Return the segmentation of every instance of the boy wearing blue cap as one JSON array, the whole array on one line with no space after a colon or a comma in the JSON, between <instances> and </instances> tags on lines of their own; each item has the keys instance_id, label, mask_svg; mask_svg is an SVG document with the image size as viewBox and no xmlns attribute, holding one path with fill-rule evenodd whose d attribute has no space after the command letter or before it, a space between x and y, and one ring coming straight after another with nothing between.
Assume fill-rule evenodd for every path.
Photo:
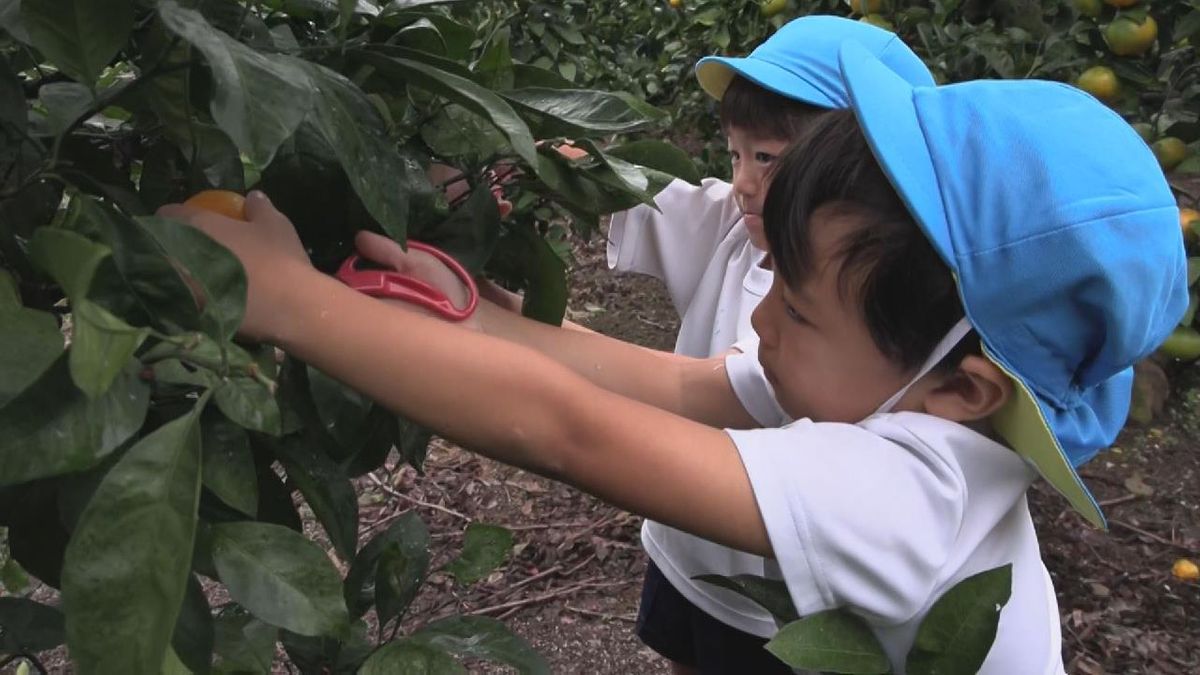
<instances>
[{"instance_id":1,"label":"boy wearing blue cap","mask_svg":"<svg viewBox=\"0 0 1200 675\"><path fill-rule=\"evenodd\" d=\"M1132 364L1164 340L1187 306L1186 265L1173 197L1149 149L1120 117L1074 87L1039 81L976 82L942 87L912 87L857 44L841 51L841 66L853 110L829 112L781 163L763 212L774 269L773 285L752 318L761 343L758 353L702 361L635 348L601 336L551 328L485 305L476 325L527 347L382 305L313 270L290 223L258 192L247 201L249 224L179 206L164 207L161 214L191 221L234 250L246 267L250 284L243 334L267 339L412 419L491 457L563 480L628 509L703 538L774 560L801 615L841 606L863 618L884 645L896 673L902 673L918 626L936 599L965 577L1001 565L1012 564L1012 596L1001 613L995 642L979 672L1001 675L1063 672L1058 610L1024 497L1039 473L1093 524L1104 525L1100 510L1073 468L1113 440L1128 410ZM752 429L753 393L770 384L792 423L776 429ZM730 664L700 665L708 672L756 672ZM1099 134L1103 149L1086 142Z\"/></svg>"},{"instance_id":2,"label":"boy wearing blue cap","mask_svg":"<svg viewBox=\"0 0 1200 675\"><path fill-rule=\"evenodd\" d=\"M866 23L835 16L805 16L787 23L745 58L710 57L700 60L695 73L703 90L719 102L720 118L732 160L732 182L706 178L698 187L677 179L656 196L657 209L645 205L613 215L608 233L608 263L616 271L644 273L662 279L681 321L674 353L695 357L722 356L731 349L754 352L755 337L749 317L771 286L772 273L765 261L767 249L762 220L763 204L776 159L825 111L848 107L848 95L838 72L838 48L849 39L863 45L898 75L916 86L934 84L927 67L895 34ZM777 630L770 614L737 593L693 579L701 574L778 576L764 559L693 536L653 520L645 520L640 538L649 558L636 632L643 642L674 663L693 666L712 650L728 656L734 664L741 650L762 657L761 642ZM761 663L759 673L779 663Z\"/></svg>"}]
</instances>

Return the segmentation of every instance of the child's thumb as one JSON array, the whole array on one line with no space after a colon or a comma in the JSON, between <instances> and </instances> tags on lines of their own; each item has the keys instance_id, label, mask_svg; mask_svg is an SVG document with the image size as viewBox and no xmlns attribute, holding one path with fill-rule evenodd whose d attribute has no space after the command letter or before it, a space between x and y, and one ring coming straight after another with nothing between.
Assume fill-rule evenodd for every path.
<instances>
[{"instance_id":1,"label":"child's thumb","mask_svg":"<svg viewBox=\"0 0 1200 675\"><path fill-rule=\"evenodd\" d=\"M255 190L247 194L244 208L246 221L255 222L291 225L290 220L276 208L264 192Z\"/></svg>"}]
</instances>

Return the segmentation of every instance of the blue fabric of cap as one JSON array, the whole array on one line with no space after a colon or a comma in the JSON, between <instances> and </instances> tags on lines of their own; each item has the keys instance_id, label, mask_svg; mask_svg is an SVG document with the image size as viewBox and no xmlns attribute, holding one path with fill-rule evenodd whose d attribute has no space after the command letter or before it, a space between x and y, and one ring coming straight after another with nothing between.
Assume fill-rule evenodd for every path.
<instances>
[{"instance_id":1,"label":"blue fabric of cap","mask_svg":"<svg viewBox=\"0 0 1200 675\"><path fill-rule=\"evenodd\" d=\"M1075 87L1047 81L977 81L938 87L914 87L858 44L845 44L841 52L841 65L853 108L880 163L924 231L956 277L966 312L992 359L1032 391L1046 424L1072 467L1080 465L1113 441L1128 415L1133 363L1156 349L1177 324L1188 304L1186 261L1175 199L1149 147L1122 117Z\"/></svg>"},{"instance_id":2,"label":"blue fabric of cap","mask_svg":"<svg viewBox=\"0 0 1200 675\"><path fill-rule=\"evenodd\" d=\"M846 108L850 104L838 63L839 48L847 41L856 41L905 81L918 86L932 86L934 81L926 66L896 34L870 24L837 16L812 15L795 19L787 23L746 57L705 57L696 64L696 75L708 94L720 99L734 73L778 94L823 108Z\"/></svg>"}]
</instances>

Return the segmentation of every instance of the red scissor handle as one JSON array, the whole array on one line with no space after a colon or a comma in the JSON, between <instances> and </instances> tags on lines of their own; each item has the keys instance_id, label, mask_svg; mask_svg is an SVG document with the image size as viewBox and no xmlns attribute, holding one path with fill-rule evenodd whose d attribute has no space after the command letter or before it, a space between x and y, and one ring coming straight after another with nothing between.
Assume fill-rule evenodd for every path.
<instances>
[{"instance_id":1,"label":"red scissor handle","mask_svg":"<svg viewBox=\"0 0 1200 675\"><path fill-rule=\"evenodd\" d=\"M355 290L374 297L401 300L427 309L448 320L461 321L471 316L477 307L479 296L477 287L471 275L452 257L433 246L410 240L406 243L409 248L425 252L435 257L452 271L467 288L468 298L466 306L461 308L455 306L449 297L428 283L394 270L378 269L359 269L360 256L353 255L346 259L336 273L337 278Z\"/></svg>"}]
</instances>

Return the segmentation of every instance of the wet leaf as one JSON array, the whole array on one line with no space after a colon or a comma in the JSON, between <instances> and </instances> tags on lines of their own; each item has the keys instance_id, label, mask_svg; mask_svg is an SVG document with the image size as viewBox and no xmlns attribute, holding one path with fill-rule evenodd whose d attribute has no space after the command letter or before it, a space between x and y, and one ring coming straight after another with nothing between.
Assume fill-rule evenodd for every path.
<instances>
[{"instance_id":1,"label":"wet leaf","mask_svg":"<svg viewBox=\"0 0 1200 675\"><path fill-rule=\"evenodd\" d=\"M63 571L63 595L70 655L82 672L156 672L163 662L183 600L189 576L200 484L200 447L199 418L206 399L200 399L191 412L163 425L134 445L105 476L82 515L66 550Z\"/></svg>"},{"instance_id":2,"label":"wet leaf","mask_svg":"<svg viewBox=\"0 0 1200 675\"><path fill-rule=\"evenodd\" d=\"M350 628L339 575L325 554L316 544L290 529L261 522L222 523L212 527L214 563L232 598L262 620L302 635L342 636Z\"/></svg>"},{"instance_id":3,"label":"wet leaf","mask_svg":"<svg viewBox=\"0 0 1200 675\"><path fill-rule=\"evenodd\" d=\"M415 552L420 545L428 549L429 535L426 525L415 512L409 511L402 515L360 549L351 566L344 583L344 594L346 603L352 617L359 618L367 611L378 592L375 586L380 558L391 546L398 545L402 550Z\"/></svg>"},{"instance_id":4,"label":"wet leaf","mask_svg":"<svg viewBox=\"0 0 1200 675\"><path fill-rule=\"evenodd\" d=\"M223 414L231 420L244 428L277 436L282 433L281 416L277 402L272 392L263 384L249 377L228 377L221 380L215 389L215 402Z\"/></svg>"},{"instance_id":5,"label":"wet leaf","mask_svg":"<svg viewBox=\"0 0 1200 675\"><path fill-rule=\"evenodd\" d=\"M757 603L771 614L779 625L786 624L798 619L799 617L786 586L783 581L752 575L736 575L730 578L722 575L709 574L692 577L696 580L703 581L733 591Z\"/></svg>"},{"instance_id":6,"label":"wet leaf","mask_svg":"<svg viewBox=\"0 0 1200 675\"><path fill-rule=\"evenodd\" d=\"M529 644L498 620L481 616L455 616L429 624L410 636L411 641L440 648L461 658L479 659L504 664L513 668L522 675L541 675L550 673L549 664Z\"/></svg>"},{"instance_id":7,"label":"wet leaf","mask_svg":"<svg viewBox=\"0 0 1200 675\"><path fill-rule=\"evenodd\" d=\"M158 11L163 21L171 31L181 36L201 52L211 67L216 90L211 103L211 112L219 125L257 166L268 166L281 144L292 135L313 106L316 91L300 62L288 56L261 53L241 43L210 25L199 12L181 7L175 0L159 0Z\"/></svg>"},{"instance_id":8,"label":"wet leaf","mask_svg":"<svg viewBox=\"0 0 1200 675\"><path fill-rule=\"evenodd\" d=\"M380 623L384 625L393 618L401 618L419 591L428 571L430 560L430 539L423 523L417 518L396 541L390 541L380 555L376 571L375 584L376 608Z\"/></svg>"},{"instance_id":9,"label":"wet leaf","mask_svg":"<svg viewBox=\"0 0 1200 675\"><path fill-rule=\"evenodd\" d=\"M512 549L513 537L511 531L499 526L476 523L471 523L467 527L464 537L463 549L459 557L446 565L445 570L454 576L459 583L465 585L471 584L486 576L503 562Z\"/></svg>"},{"instance_id":10,"label":"wet leaf","mask_svg":"<svg viewBox=\"0 0 1200 675\"><path fill-rule=\"evenodd\" d=\"M6 431L0 435L0 485L24 482L38 478L87 469L97 463L141 428L149 404L149 387L139 379L136 368L127 368L118 375L109 389L101 396L91 400L72 384L66 357L61 357L39 379L0 410L0 428Z\"/></svg>"},{"instance_id":11,"label":"wet leaf","mask_svg":"<svg viewBox=\"0 0 1200 675\"><path fill-rule=\"evenodd\" d=\"M881 675L890 671L890 663L877 639L862 619L841 608L812 615L786 625L767 643L766 649L792 668L862 675Z\"/></svg>"},{"instance_id":12,"label":"wet leaf","mask_svg":"<svg viewBox=\"0 0 1200 675\"><path fill-rule=\"evenodd\" d=\"M253 517L257 515L259 497L257 479L251 447L246 432L237 425L221 415L208 414L202 421L202 484L227 505Z\"/></svg>"},{"instance_id":13,"label":"wet leaf","mask_svg":"<svg viewBox=\"0 0 1200 675\"><path fill-rule=\"evenodd\" d=\"M635 131L661 120L666 114L645 105L636 105L626 96L616 93L577 89L527 88L502 92L503 96L523 113L537 120L535 132L539 138L568 137L579 138Z\"/></svg>"},{"instance_id":14,"label":"wet leaf","mask_svg":"<svg viewBox=\"0 0 1200 675\"><path fill-rule=\"evenodd\" d=\"M110 0L100 3L89 0L26 0L20 3L22 18L32 44L61 70L86 86L93 86L102 71L125 44L133 28L134 8L132 0Z\"/></svg>"},{"instance_id":15,"label":"wet leaf","mask_svg":"<svg viewBox=\"0 0 1200 675\"><path fill-rule=\"evenodd\" d=\"M0 345L5 346L0 352L0 409L38 379L63 354L64 340L54 316L48 313L15 306L0 306Z\"/></svg>"},{"instance_id":16,"label":"wet leaf","mask_svg":"<svg viewBox=\"0 0 1200 675\"><path fill-rule=\"evenodd\" d=\"M1010 598L1012 582L1012 565L1008 564L971 576L958 583L937 600L924 619L918 631L915 642L907 657L907 671L916 675L931 675L939 673L977 672L991 649L996 633L1002 610Z\"/></svg>"},{"instance_id":17,"label":"wet leaf","mask_svg":"<svg viewBox=\"0 0 1200 675\"><path fill-rule=\"evenodd\" d=\"M383 646L369 657L358 672L359 675L465 675L468 671L444 651L433 646L408 640L400 640Z\"/></svg>"},{"instance_id":18,"label":"wet leaf","mask_svg":"<svg viewBox=\"0 0 1200 675\"><path fill-rule=\"evenodd\" d=\"M300 490L308 504L326 531L339 556L346 561L353 560L357 546L358 506L357 495L352 484L338 465L320 450L318 443L311 434L303 433L284 438L276 447L276 454L286 470L290 482Z\"/></svg>"}]
</instances>

